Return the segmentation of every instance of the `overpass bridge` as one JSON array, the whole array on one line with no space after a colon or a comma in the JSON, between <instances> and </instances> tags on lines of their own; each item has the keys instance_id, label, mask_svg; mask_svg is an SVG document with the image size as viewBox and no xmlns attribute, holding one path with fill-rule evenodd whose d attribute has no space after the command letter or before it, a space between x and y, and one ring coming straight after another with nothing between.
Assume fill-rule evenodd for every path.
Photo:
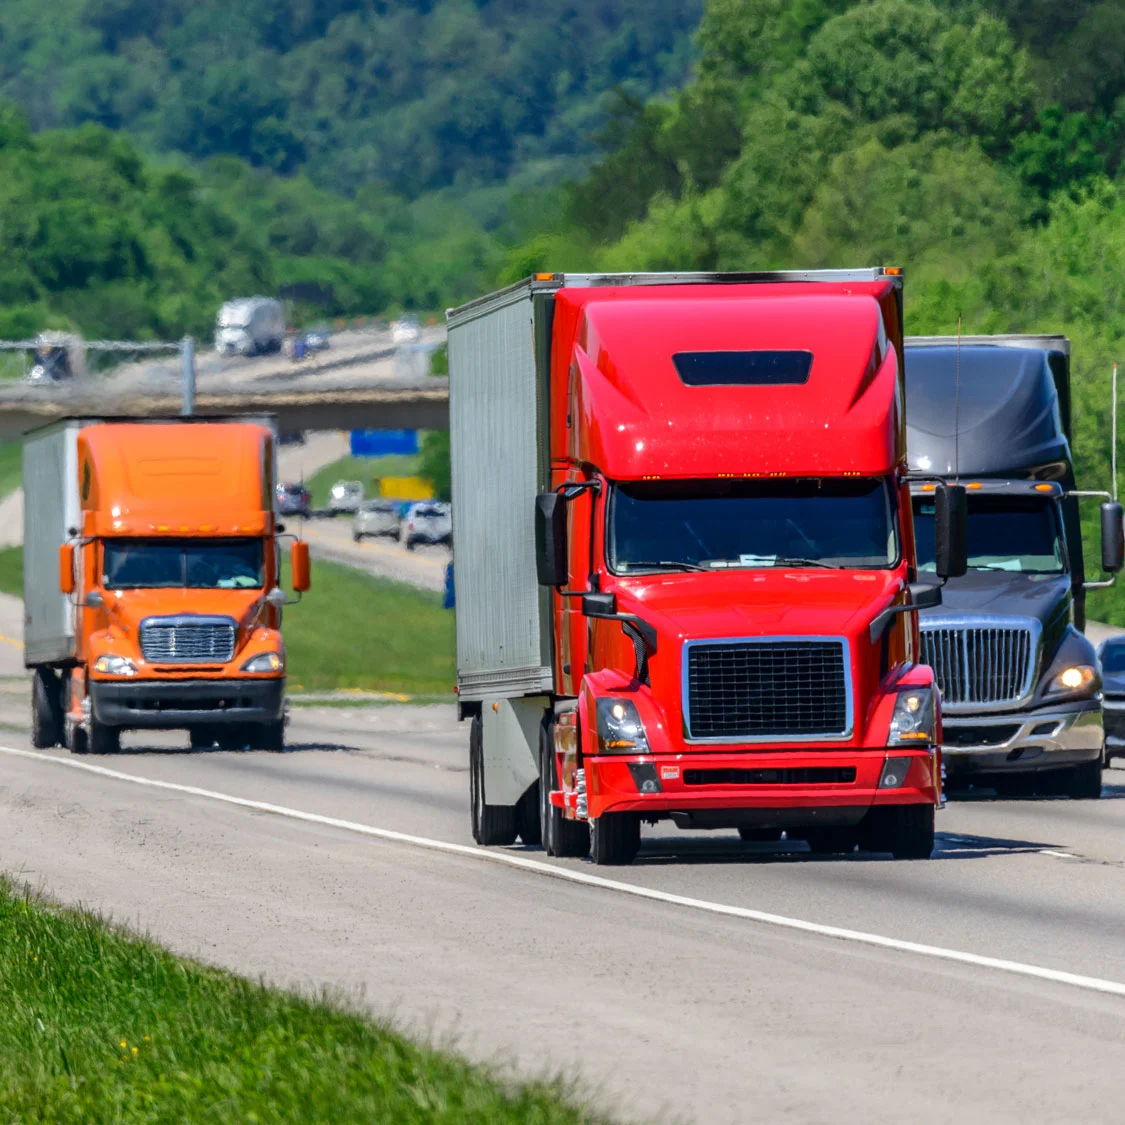
<instances>
[{"instance_id":1,"label":"overpass bridge","mask_svg":"<svg viewBox=\"0 0 1125 1125\"><path fill-rule=\"evenodd\" d=\"M331 350L299 363L277 356L254 359L227 359L201 353L195 367L194 414L201 417L267 413L276 417L281 431L370 428L405 429L439 429L448 427L448 379L425 374L427 353L444 340L444 328L426 328L417 346L397 349L386 333L348 333L334 338ZM181 356L125 364L106 374L42 386L18 382L0 384L0 440L8 440L62 418L82 416L136 418L179 415L184 398Z\"/></svg>"}]
</instances>

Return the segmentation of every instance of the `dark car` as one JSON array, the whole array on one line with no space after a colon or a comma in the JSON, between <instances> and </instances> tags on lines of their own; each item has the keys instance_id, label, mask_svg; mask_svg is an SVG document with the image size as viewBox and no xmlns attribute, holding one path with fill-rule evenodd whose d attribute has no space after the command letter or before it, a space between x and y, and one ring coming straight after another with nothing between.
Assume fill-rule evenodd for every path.
<instances>
[{"instance_id":1,"label":"dark car","mask_svg":"<svg viewBox=\"0 0 1125 1125\"><path fill-rule=\"evenodd\" d=\"M1116 757L1125 757L1125 635L1107 638L1097 650L1101 666L1103 690L1103 712L1105 732L1106 761Z\"/></svg>"},{"instance_id":2,"label":"dark car","mask_svg":"<svg viewBox=\"0 0 1125 1125\"><path fill-rule=\"evenodd\" d=\"M303 483L283 482L276 486L276 503L278 515L295 515L305 518L309 518L311 514L311 498L310 493Z\"/></svg>"}]
</instances>

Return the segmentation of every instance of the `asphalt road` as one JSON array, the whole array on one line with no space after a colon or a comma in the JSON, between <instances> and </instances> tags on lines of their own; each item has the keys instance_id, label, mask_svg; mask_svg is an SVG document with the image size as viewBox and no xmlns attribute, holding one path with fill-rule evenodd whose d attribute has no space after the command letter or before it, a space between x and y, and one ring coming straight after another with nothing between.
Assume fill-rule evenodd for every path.
<instances>
[{"instance_id":1,"label":"asphalt road","mask_svg":"<svg viewBox=\"0 0 1125 1125\"><path fill-rule=\"evenodd\" d=\"M0 751L0 866L64 899L102 909L187 954L298 987L336 986L407 1028L518 1072L576 1075L590 1100L624 1118L700 1121L1106 1122L1120 1118L1119 1057L1125 1037L1125 771L1109 771L1103 801L955 801L939 816L940 850L931 862L900 863L868 857L812 859L801 846L744 844L731 834L687 835L663 828L648 831L639 862L629 869L596 869L584 862L546 860L538 849L476 850L468 839L466 731L444 707L296 708L286 754L187 753L181 737L129 738L120 757L74 761L61 751L31 758ZM10 680L0 692L0 743L26 751L23 689ZM988 958L1111 982L1049 979L977 961ZM816 927L844 927L869 936L848 941Z\"/></svg>"}]
</instances>

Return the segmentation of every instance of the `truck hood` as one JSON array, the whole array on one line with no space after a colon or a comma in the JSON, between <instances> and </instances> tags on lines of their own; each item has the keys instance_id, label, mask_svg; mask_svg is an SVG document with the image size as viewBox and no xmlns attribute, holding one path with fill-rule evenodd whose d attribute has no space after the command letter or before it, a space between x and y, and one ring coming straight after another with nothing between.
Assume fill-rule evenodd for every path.
<instances>
[{"instance_id":1,"label":"truck hood","mask_svg":"<svg viewBox=\"0 0 1125 1125\"><path fill-rule=\"evenodd\" d=\"M901 587L901 576L892 571L787 570L746 569L703 573L692 572L621 580L618 590L621 611L639 613L663 635L683 639L762 636L854 636Z\"/></svg>"},{"instance_id":2,"label":"truck hood","mask_svg":"<svg viewBox=\"0 0 1125 1125\"><path fill-rule=\"evenodd\" d=\"M154 589L150 590L125 590L119 594L106 590L105 597L111 625L115 631L126 631L131 642L135 643L141 622L148 617L177 616L219 616L233 618L239 627L236 648L240 648L246 638L246 628L259 611L266 591L259 589Z\"/></svg>"},{"instance_id":3,"label":"truck hood","mask_svg":"<svg viewBox=\"0 0 1125 1125\"><path fill-rule=\"evenodd\" d=\"M924 620L940 616L989 615L1036 617L1045 628L1070 615L1071 581L1069 575L1030 575L992 571L970 571L960 578L949 580L944 587L942 605L923 614Z\"/></svg>"}]
</instances>

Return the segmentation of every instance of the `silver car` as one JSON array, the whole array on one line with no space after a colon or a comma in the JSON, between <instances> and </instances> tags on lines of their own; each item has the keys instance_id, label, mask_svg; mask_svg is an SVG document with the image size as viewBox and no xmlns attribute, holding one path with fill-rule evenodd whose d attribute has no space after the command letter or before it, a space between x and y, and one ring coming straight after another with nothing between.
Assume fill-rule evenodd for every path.
<instances>
[{"instance_id":1,"label":"silver car","mask_svg":"<svg viewBox=\"0 0 1125 1125\"><path fill-rule=\"evenodd\" d=\"M391 500L377 499L363 502L353 519L353 539L358 543L366 536L385 536L398 537L400 525L400 505Z\"/></svg>"},{"instance_id":2,"label":"silver car","mask_svg":"<svg viewBox=\"0 0 1125 1125\"><path fill-rule=\"evenodd\" d=\"M450 544L452 536L451 510L448 503L427 501L413 504L405 516L400 537L407 550L413 550L417 544Z\"/></svg>"},{"instance_id":3,"label":"silver car","mask_svg":"<svg viewBox=\"0 0 1125 1125\"><path fill-rule=\"evenodd\" d=\"M364 487L359 481L338 481L331 488L328 499L328 511L334 515L342 513L354 513L358 511L364 499Z\"/></svg>"}]
</instances>

